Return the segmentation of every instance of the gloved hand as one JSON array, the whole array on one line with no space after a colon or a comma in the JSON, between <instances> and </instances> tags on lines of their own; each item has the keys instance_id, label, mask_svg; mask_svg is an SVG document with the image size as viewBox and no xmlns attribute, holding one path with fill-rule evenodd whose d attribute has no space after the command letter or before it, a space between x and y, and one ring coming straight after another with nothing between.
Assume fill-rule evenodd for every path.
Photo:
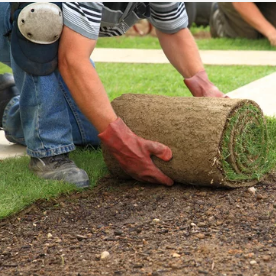
<instances>
[{"instance_id":1,"label":"gloved hand","mask_svg":"<svg viewBox=\"0 0 276 276\"><path fill-rule=\"evenodd\" d=\"M184 82L187 87L190 91L194 97L218 97L229 98L229 97L223 94L208 78L207 74L205 70L204 70L197 73L192 77L184 79Z\"/></svg>"},{"instance_id":2,"label":"gloved hand","mask_svg":"<svg viewBox=\"0 0 276 276\"><path fill-rule=\"evenodd\" d=\"M141 181L162 184L170 186L173 185L173 180L161 172L154 164L151 158L152 154L165 161L169 161L172 157L172 153L170 148L160 143L144 139L134 134L126 125L121 118L117 118L114 122L110 123L106 130L98 135L104 145L117 160L124 171L136 180Z\"/></svg>"}]
</instances>

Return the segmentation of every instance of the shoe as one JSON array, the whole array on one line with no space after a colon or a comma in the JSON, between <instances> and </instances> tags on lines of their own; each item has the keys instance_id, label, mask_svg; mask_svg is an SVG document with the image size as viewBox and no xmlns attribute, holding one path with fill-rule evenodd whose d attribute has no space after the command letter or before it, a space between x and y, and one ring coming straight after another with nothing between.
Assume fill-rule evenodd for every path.
<instances>
[{"instance_id":1,"label":"shoe","mask_svg":"<svg viewBox=\"0 0 276 276\"><path fill-rule=\"evenodd\" d=\"M39 158L31 157L29 165L29 169L35 174L41 178L47 179L58 180L62 180L66 182L74 184L77 188L84 188L89 187L89 179L87 173L83 170L77 167L73 161L69 159L69 155L68 153L62 154L54 156Z\"/></svg>"},{"instance_id":2,"label":"shoe","mask_svg":"<svg viewBox=\"0 0 276 276\"><path fill-rule=\"evenodd\" d=\"M12 74L6 73L4 74L0 74L0 129L2 126L2 120L4 111L7 105L12 98L20 94L19 93L19 92L15 85L14 79Z\"/></svg>"}]
</instances>

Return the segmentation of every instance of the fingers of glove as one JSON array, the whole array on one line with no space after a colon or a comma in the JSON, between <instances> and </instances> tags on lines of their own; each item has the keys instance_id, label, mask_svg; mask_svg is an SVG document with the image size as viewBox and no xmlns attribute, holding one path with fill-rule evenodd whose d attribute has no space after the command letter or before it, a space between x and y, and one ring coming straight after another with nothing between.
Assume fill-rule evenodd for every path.
<instances>
[{"instance_id":1,"label":"fingers of glove","mask_svg":"<svg viewBox=\"0 0 276 276\"><path fill-rule=\"evenodd\" d=\"M154 183L163 184L169 186L173 185L173 180L167 176L155 165L150 157L151 153L156 153L157 155L162 157L164 161L170 160L172 156L171 150L166 146L160 143L156 142L149 141L143 139L143 145L140 145L144 148L143 152L143 158L135 158L128 162L124 162L127 160L116 157L125 172L135 179L139 181Z\"/></svg>"},{"instance_id":2,"label":"fingers of glove","mask_svg":"<svg viewBox=\"0 0 276 276\"><path fill-rule=\"evenodd\" d=\"M209 89L204 91L203 96L205 97L209 97L224 98L230 98L227 96L219 90L216 86L211 83L210 82L210 87Z\"/></svg>"},{"instance_id":3,"label":"fingers of glove","mask_svg":"<svg viewBox=\"0 0 276 276\"><path fill-rule=\"evenodd\" d=\"M167 146L158 142L151 141L149 140L145 140L145 146L148 151L150 155L153 155L163 160L164 161L169 161L172 157L172 153L171 149Z\"/></svg>"},{"instance_id":4,"label":"fingers of glove","mask_svg":"<svg viewBox=\"0 0 276 276\"><path fill-rule=\"evenodd\" d=\"M210 92L210 97L219 97L224 98L228 98L230 97L226 95L217 88L219 87L217 87L212 84L213 86L213 88Z\"/></svg>"},{"instance_id":5,"label":"fingers of glove","mask_svg":"<svg viewBox=\"0 0 276 276\"><path fill-rule=\"evenodd\" d=\"M207 94L211 97L219 97L224 98L225 96L216 86L211 83L212 87L211 85L211 89L210 92L209 90Z\"/></svg>"}]
</instances>

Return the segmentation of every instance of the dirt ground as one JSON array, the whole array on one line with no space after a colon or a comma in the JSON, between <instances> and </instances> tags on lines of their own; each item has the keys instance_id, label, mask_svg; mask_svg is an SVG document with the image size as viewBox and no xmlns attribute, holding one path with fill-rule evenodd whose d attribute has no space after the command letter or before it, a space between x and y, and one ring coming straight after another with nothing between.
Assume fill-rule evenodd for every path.
<instances>
[{"instance_id":1,"label":"dirt ground","mask_svg":"<svg viewBox=\"0 0 276 276\"><path fill-rule=\"evenodd\" d=\"M153 276L174 275L214 275L221 276L225 275L246 276L276 275L276 175L272 174L264 181L256 186L256 193L249 192L247 188L231 189L215 189L176 184L170 187L140 183L134 181L122 182L108 176L99 181L95 189L64 196L54 200L37 202L24 211L11 218L0 221L0 275L73 275L77 276L92 275L149 275Z\"/></svg>"}]
</instances>

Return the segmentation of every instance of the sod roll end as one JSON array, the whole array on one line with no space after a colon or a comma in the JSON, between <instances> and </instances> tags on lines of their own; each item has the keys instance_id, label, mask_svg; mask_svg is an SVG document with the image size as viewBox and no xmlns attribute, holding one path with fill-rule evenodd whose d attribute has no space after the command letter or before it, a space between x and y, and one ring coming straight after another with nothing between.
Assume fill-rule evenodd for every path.
<instances>
[{"instance_id":1,"label":"sod roll end","mask_svg":"<svg viewBox=\"0 0 276 276\"><path fill-rule=\"evenodd\" d=\"M250 186L258 183L267 171L267 133L265 120L261 109L254 101L241 99L207 98L167 97L166 96L133 94L125 94L112 101L112 105L117 115L122 118L129 128L137 135L149 140L157 141L170 147L173 153L173 158L168 162L163 161L154 156L152 158L157 167L176 182L196 185L220 187L234 187ZM104 159L110 172L118 177L127 178L126 174L122 171L117 161L109 153L103 146Z\"/></svg>"}]
</instances>

